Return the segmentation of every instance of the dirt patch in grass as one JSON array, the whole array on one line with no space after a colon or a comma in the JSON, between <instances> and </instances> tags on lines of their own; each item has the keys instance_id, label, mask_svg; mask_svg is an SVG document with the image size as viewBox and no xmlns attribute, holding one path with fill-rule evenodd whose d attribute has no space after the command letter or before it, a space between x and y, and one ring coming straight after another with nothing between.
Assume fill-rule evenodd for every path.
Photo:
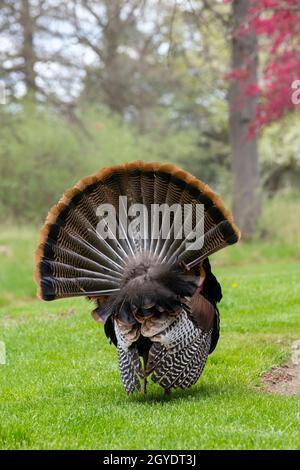
<instances>
[{"instance_id":1,"label":"dirt patch in grass","mask_svg":"<svg viewBox=\"0 0 300 470\"><path fill-rule=\"evenodd\" d=\"M273 367L270 371L263 375L263 381L265 388L268 392L273 393L284 395L292 395L290 396L300 395L300 339L292 344L292 354L290 363L286 365L279 367Z\"/></svg>"},{"instance_id":2,"label":"dirt patch in grass","mask_svg":"<svg viewBox=\"0 0 300 470\"><path fill-rule=\"evenodd\" d=\"M270 392L285 395L300 395L300 366L291 365L289 366L287 365L282 367L274 368L263 376L263 380L265 385L266 390Z\"/></svg>"}]
</instances>

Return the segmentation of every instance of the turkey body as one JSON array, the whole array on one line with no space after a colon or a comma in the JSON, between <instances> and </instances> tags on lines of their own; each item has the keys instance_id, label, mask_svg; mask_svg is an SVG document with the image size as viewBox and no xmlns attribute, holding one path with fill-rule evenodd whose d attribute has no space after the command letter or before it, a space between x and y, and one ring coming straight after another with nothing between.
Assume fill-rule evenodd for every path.
<instances>
[{"instance_id":1,"label":"turkey body","mask_svg":"<svg viewBox=\"0 0 300 470\"><path fill-rule=\"evenodd\" d=\"M146 391L147 378L150 376L153 381L158 383L168 394L172 388L187 388L195 384L199 378L204 368L209 354L215 349L219 336L219 312L215 304L221 300L222 294L220 285L212 273L208 259L202 264L202 273L201 284L190 298L177 296L175 306L170 301L166 309L166 299L162 294L157 296L151 288L147 289L147 282L154 283L154 279L147 279L147 272L145 273L139 289L134 293L129 294L131 299L127 317L120 319L118 315L111 315L105 323L105 334L117 348L119 367L122 382L127 393L130 394L136 390ZM150 291L153 295L148 305L144 304L143 290ZM103 308L101 304L93 313L101 318Z\"/></svg>"},{"instance_id":2,"label":"turkey body","mask_svg":"<svg viewBox=\"0 0 300 470\"><path fill-rule=\"evenodd\" d=\"M131 342L132 330L123 325L119 325L117 320L113 323L117 340L119 367L123 384L128 394L132 393L135 389L140 390L140 379L143 379L143 392L145 392L147 375L152 374L152 380L162 386L167 393L173 388L187 388L196 383L204 368L211 345L212 330L204 331L196 327L183 308L168 326L162 324L162 330L154 334L146 331L146 324L136 328L136 333L139 337L138 341ZM139 358L139 350L145 359L143 370ZM143 338L148 338L152 344L147 344ZM158 320L157 325L153 322L155 326L160 325Z\"/></svg>"},{"instance_id":3,"label":"turkey body","mask_svg":"<svg viewBox=\"0 0 300 470\"><path fill-rule=\"evenodd\" d=\"M35 275L39 298L49 301L61 298L83 296L95 302L96 306L92 313L94 320L103 324L107 337L116 346L121 380L128 395L139 389L145 394L148 377L159 384L168 394L172 388L186 388L196 383L204 368L208 356L215 349L219 336L219 312L217 306L222 297L221 287L211 270L209 258L212 254L238 241L240 234L230 214L209 186L173 165L137 161L104 169L94 175L82 179L72 188L64 193L60 201L50 211L41 232L36 257L36 270ZM142 218L133 218L133 211L137 206L144 209Z\"/></svg>"}]
</instances>

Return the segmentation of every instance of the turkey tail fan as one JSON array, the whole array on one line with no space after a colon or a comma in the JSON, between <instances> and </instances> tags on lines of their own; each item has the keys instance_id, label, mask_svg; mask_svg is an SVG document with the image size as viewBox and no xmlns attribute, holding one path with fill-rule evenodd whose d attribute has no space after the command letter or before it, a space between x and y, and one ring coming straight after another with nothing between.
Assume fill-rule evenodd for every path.
<instances>
[{"instance_id":1,"label":"turkey tail fan","mask_svg":"<svg viewBox=\"0 0 300 470\"><path fill-rule=\"evenodd\" d=\"M124 303L124 291L127 300L151 304L155 302L152 292L160 286L160 295L166 304L174 306L175 289L181 289L183 295L191 294L191 285L196 282L189 271L198 266L211 254L238 241L240 234L238 228L234 225L232 217L210 187L186 172L170 164L148 163L138 161L102 169L97 174L82 179L72 188L64 193L58 204L51 209L41 232L36 257L36 270L35 275L39 297L45 300L51 300L74 296L86 296L90 298L96 298L98 302L112 298ZM189 225L190 231L194 233L198 224L202 224L203 232L200 239L190 243L189 250L186 244L190 234L178 237L178 226ZM136 282L128 289L131 280L129 275L136 277L139 269L152 270L152 285L146 283L141 286ZM99 223L105 217L98 211L101 207L105 209L108 205L114 209L112 225L107 215L105 228L107 237L99 229ZM132 208L143 205L147 210L139 223L135 223L134 214L130 212ZM169 226L165 216L160 212L161 206L171 207L176 204L176 209L170 213ZM179 208L189 205L190 211L187 217ZM201 218L197 217L198 204L203 208ZM173 281L166 282L169 273ZM151 210L155 206L158 211Z\"/></svg>"},{"instance_id":2,"label":"turkey tail fan","mask_svg":"<svg viewBox=\"0 0 300 470\"><path fill-rule=\"evenodd\" d=\"M97 303L92 313L94 320L104 323L105 333L117 347L120 375L125 389L129 395L136 389L146 394L147 379L149 375L167 391L174 387L186 388L195 383L201 374L209 354L217 345L219 334L219 313L216 305L222 298L221 287L212 273L208 257L219 250L238 241L240 233L221 201L209 187L188 173L171 164L149 163L138 161L102 169L97 174L82 179L72 188L64 193L58 204L51 209L41 231L39 243L36 253L36 266L35 277L40 298L48 301L68 297L86 296ZM139 357L143 356L143 367Z\"/></svg>"}]
</instances>

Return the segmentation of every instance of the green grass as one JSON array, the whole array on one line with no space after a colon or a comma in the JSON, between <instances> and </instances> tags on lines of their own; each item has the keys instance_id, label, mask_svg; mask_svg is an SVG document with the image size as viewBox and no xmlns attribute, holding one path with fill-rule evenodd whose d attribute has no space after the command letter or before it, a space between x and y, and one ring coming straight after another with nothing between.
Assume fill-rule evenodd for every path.
<instances>
[{"instance_id":1,"label":"green grass","mask_svg":"<svg viewBox=\"0 0 300 470\"><path fill-rule=\"evenodd\" d=\"M7 247L0 253L0 340L5 342L7 351L7 365L0 365L0 448L11 449L37 448L42 449L94 448L99 449L194 449L263 449L300 448L300 397L277 396L266 393L261 386L260 374L287 360L291 341L300 338L299 257L294 247L267 243L254 243L228 249L212 258L214 270L223 287L224 299L220 306L222 327L220 341L216 350L210 357L203 375L197 385L186 391L176 391L166 398L159 386L151 383L147 398L137 395L127 398L119 379L115 349L107 342L102 329L90 318L91 305L83 299L45 303L35 300L35 288L32 278L33 253L38 233L33 229L7 229L0 234L0 247Z\"/></svg>"}]
</instances>

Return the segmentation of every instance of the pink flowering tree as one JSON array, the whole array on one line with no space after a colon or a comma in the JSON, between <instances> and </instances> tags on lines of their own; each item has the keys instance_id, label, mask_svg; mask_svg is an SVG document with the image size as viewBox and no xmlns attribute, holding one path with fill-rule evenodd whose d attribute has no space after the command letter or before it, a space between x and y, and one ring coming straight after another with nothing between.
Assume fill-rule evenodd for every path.
<instances>
[{"instance_id":1,"label":"pink flowering tree","mask_svg":"<svg viewBox=\"0 0 300 470\"><path fill-rule=\"evenodd\" d=\"M261 96L257 109L255 128L259 129L271 122L277 121L287 113L295 111L295 105L299 104L300 92L300 4L299 0L252 0L249 15L249 27L255 31L258 38L262 57L265 58L262 70L261 86L254 82L253 90Z\"/></svg>"}]
</instances>

